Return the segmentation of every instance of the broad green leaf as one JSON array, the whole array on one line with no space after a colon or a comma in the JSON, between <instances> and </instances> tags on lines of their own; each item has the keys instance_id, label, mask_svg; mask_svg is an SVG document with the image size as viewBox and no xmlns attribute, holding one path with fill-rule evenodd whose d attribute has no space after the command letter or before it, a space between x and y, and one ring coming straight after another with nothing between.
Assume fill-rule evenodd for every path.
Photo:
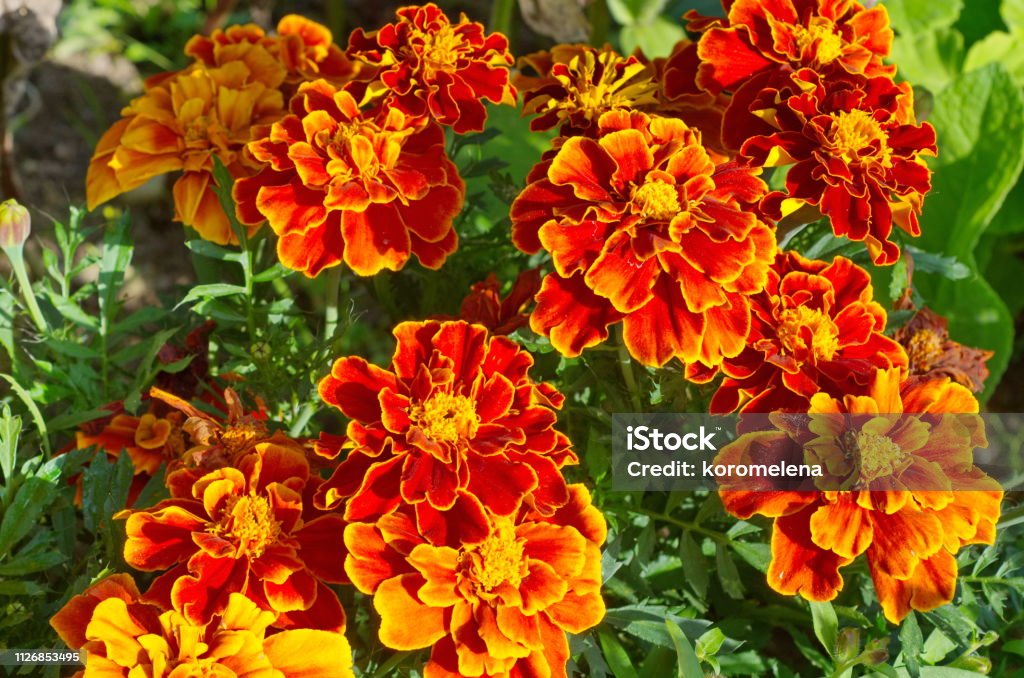
<instances>
[{"instance_id":1,"label":"broad green leaf","mask_svg":"<svg viewBox=\"0 0 1024 678\"><path fill-rule=\"evenodd\" d=\"M666 5L668 0L607 0L608 9L614 19L623 26L628 26L639 23L646 23L657 17L662 11Z\"/></svg>"},{"instance_id":2,"label":"broad green leaf","mask_svg":"<svg viewBox=\"0 0 1024 678\"><path fill-rule=\"evenodd\" d=\"M809 603L812 615L812 622L815 634L819 641L826 650L829 656L835 657L838 633L838 620L835 610L830 602L813 602Z\"/></svg>"},{"instance_id":3,"label":"broad green leaf","mask_svg":"<svg viewBox=\"0 0 1024 678\"><path fill-rule=\"evenodd\" d=\"M961 73L965 56L963 35L953 28L945 27L933 31L899 36L894 40L891 61L898 65L900 76L911 82L916 86L922 86L933 92L940 92L947 88Z\"/></svg>"},{"instance_id":4,"label":"broad green leaf","mask_svg":"<svg viewBox=\"0 0 1024 678\"><path fill-rule=\"evenodd\" d=\"M676 649L678 664L678 678L703 678L704 674L693 648L680 628L669 619L665 623Z\"/></svg>"},{"instance_id":5,"label":"broad green leaf","mask_svg":"<svg viewBox=\"0 0 1024 678\"><path fill-rule=\"evenodd\" d=\"M1000 11L1001 16L1008 27L1015 28L1024 29L1024 0L1002 0Z\"/></svg>"},{"instance_id":6,"label":"broad green leaf","mask_svg":"<svg viewBox=\"0 0 1024 678\"><path fill-rule=\"evenodd\" d=\"M685 38L687 34L679 23L658 16L646 22L631 24L622 28L619 41L622 53L629 54L639 47L649 58L664 57L669 55L677 42Z\"/></svg>"},{"instance_id":7,"label":"broad green leaf","mask_svg":"<svg viewBox=\"0 0 1024 678\"><path fill-rule=\"evenodd\" d=\"M989 34L971 46L967 53L963 66L964 72L972 71L994 63L1000 64L1008 71L1018 84L1024 83L1024 51L1021 47L1024 36L1024 29L1020 29L1013 34L1002 31L997 31Z\"/></svg>"},{"instance_id":8,"label":"broad green leaf","mask_svg":"<svg viewBox=\"0 0 1024 678\"><path fill-rule=\"evenodd\" d=\"M885 0L884 4L888 11L893 29L901 33L918 35L924 32L939 28L952 26L957 20L963 8L963 0Z\"/></svg>"}]
</instances>

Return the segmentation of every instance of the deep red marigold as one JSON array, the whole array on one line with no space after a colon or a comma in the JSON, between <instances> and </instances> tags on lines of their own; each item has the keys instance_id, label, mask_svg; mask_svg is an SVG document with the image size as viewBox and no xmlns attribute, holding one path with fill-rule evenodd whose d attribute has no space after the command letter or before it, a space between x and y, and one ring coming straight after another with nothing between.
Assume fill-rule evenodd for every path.
<instances>
[{"instance_id":1,"label":"deep red marigold","mask_svg":"<svg viewBox=\"0 0 1024 678\"><path fill-rule=\"evenodd\" d=\"M749 433L722 450L717 462L726 463L818 463L826 475L814 481L823 491L799 492L773 489L771 484L753 488L747 479L720 492L727 511L744 519L756 514L775 518L767 582L778 592L817 601L832 600L844 586L840 569L864 553L885 617L897 623L912 610L928 611L953 600L957 573L955 554L965 544L993 542L1003 493L999 484L973 464L973 449L987 446L983 421L976 416L977 402L967 389L946 379L902 381L899 369L880 370L866 395L848 395L839 400L824 393L813 396L807 416L779 415L772 418L778 430ZM912 412L922 416L892 416Z\"/></svg>"},{"instance_id":2,"label":"deep red marigold","mask_svg":"<svg viewBox=\"0 0 1024 678\"><path fill-rule=\"evenodd\" d=\"M345 513L347 521L372 521L404 504L412 505L421 528L438 536L447 532L463 541L480 540L487 534L485 507L500 517L514 515L524 503L547 516L569 499L560 467L577 461L566 436L553 428L564 397L550 385L530 380L531 356L505 337L490 337L484 327L463 322L403 322L393 330L398 343L388 371L357 357L340 358L318 387L322 399L349 417L346 446L348 454L322 489L319 501L331 508L347 498Z\"/></svg>"},{"instance_id":3,"label":"deep red marigold","mask_svg":"<svg viewBox=\"0 0 1024 678\"><path fill-rule=\"evenodd\" d=\"M399 270L414 254L424 266L437 270L458 245L452 224L463 203L465 188L455 166L445 154L443 130L436 124L417 126L395 107L373 114L361 112L352 96L322 80L301 85L291 104L292 112L268 129L266 135L248 144L253 157L267 165L258 175L236 182L234 192L240 221L256 225L266 219L279 238L277 248L281 263L312 277L342 261L359 275L373 275L384 269Z\"/></svg>"},{"instance_id":4,"label":"deep red marigold","mask_svg":"<svg viewBox=\"0 0 1024 678\"><path fill-rule=\"evenodd\" d=\"M622 321L625 343L632 356L644 364L660 366L673 358L714 366L742 352L750 327L749 295L762 291L776 248L773 230L756 216L754 207L767 191L756 170L729 163L715 166L701 142L699 133L677 120L615 110L601 116L595 138L573 137L564 141L557 153L534 168L528 179L528 185L512 205L513 241L519 249L532 254L544 248L551 254L555 271L545 277L531 320L532 329L546 336L563 355L574 356L607 338L609 326Z\"/></svg>"},{"instance_id":5,"label":"deep red marigold","mask_svg":"<svg viewBox=\"0 0 1024 678\"><path fill-rule=\"evenodd\" d=\"M926 307L918 309L902 305L903 309L915 311L913 317L894 333L894 339L903 346L907 353L909 362L908 367L911 375L926 377L947 377L976 393L981 392L989 375L986 363L994 354L990 351L964 345L953 340L949 335L948 320Z\"/></svg>"},{"instance_id":6,"label":"deep red marigold","mask_svg":"<svg viewBox=\"0 0 1024 678\"><path fill-rule=\"evenodd\" d=\"M308 629L289 630L266 636L275 615L259 609L253 602L236 593L230 595L223 610L207 623L198 625L178 612L142 601L135 583L129 575L117 574L101 580L70 600L51 620L51 625L69 648L84 650L86 665L73 678L134 678L142 675L155 677L216 676L275 676L283 678L353 678L351 649L342 633Z\"/></svg>"},{"instance_id":7,"label":"deep red marigold","mask_svg":"<svg viewBox=\"0 0 1024 678\"><path fill-rule=\"evenodd\" d=\"M885 310L875 301L869 273L846 258L837 257L830 263L808 260L793 251L779 254L769 273L764 291L752 297L752 323L747 345L738 356L724 360L719 368L725 377L711 401L710 412L725 413L739 409L744 412L805 412L811 397L821 391L837 397L862 392L874 381L876 369L907 368L907 356L899 344L883 334L887 318ZM687 375L691 380L703 382L711 379L719 370L690 365Z\"/></svg>"},{"instance_id":8,"label":"deep red marigold","mask_svg":"<svg viewBox=\"0 0 1024 678\"><path fill-rule=\"evenodd\" d=\"M484 129L487 114L482 99L495 103L514 104L516 94L509 81L509 68L513 63L506 36L496 33L486 35L483 26L462 14L458 23L453 24L436 4L405 7L396 11L397 21L369 34L357 27L350 36L348 56L367 65L364 80L369 79L367 97L384 96L384 108L396 107L412 118L431 117L441 124L451 126L456 133L478 132Z\"/></svg>"},{"instance_id":9,"label":"deep red marigold","mask_svg":"<svg viewBox=\"0 0 1024 678\"><path fill-rule=\"evenodd\" d=\"M290 447L260 442L253 452L239 459L236 467L227 467L205 474L193 483L189 497L173 497L147 509L122 512L115 517L126 518L125 562L142 571L163 571L147 593L147 598L178 610L192 623L203 624L224 610L232 593L241 593L275 614L274 624L285 629L291 626L343 630L346 618L337 597L324 582L344 582L344 552L338 547L345 523L339 514L315 511L308 501L316 487L305 456Z\"/></svg>"},{"instance_id":10,"label":"deep red marigold","mask_svg":"<svg viewBox=\"0 0 1024 678\"><path fill-rule=\"evenodd\" d=\"M533 115L530 126L532 130L548 130L560 125L563 136L583 134L594 128L603 113L614 110L632 110L655 106L658 102L658 86L652 66L635 55L626 57L618 54L608 45L600 49L586 45L556 45L549 51L542 51L520 58L519 66L525 73L517 76L516 84L522 94L524 115Z\"/></svg>"},{"instance_id":11,"label":"deep red marigold","mask_svg":"<svg viewBox=\"0 0 1024 678\"><path fill-rule=\"evenodd\" d=\"M806 69L792 77L793 85L782 91L766 88L748 105L751 113L772 121L773 128L746 140L740 153L758 166L793 165L786 174L786 192L772 192L762 204L768 214L777 218L796 204L816 205L830 219L835 234L864 242L876 264L892 264L899 258L899 247L890 240L894 224L912 236L920 235L918 218L925 194L930 190L930 174L923 157L937 153L935 131L928 123L916 124L913 113L913 91L907 83L895 84L886 77L869 78L827 79Z\"/></svg>"},{"instance_id":12,"label":"deep red marigold","mask_svg":"<svg viewBox=\"0 0 1024 678\"><path fill-rule=\"evenodd\" d=\"M806 67L825 73L834 71L871 76L879 75L892 76L896 68L883 63L891 48L893 37L886 8L881 3L869 9L853 0L722 0L727 16L724 20L701 17L692 12L687 16L692 20L691 28L703 31L698 50L701 63L698 78L701 87L713 92L736 89L753 77L772 70L794 70Z\"/></svg>"},{"instance_id":13,"label":"deep red marigold","mask_svg":"<svg viewBox=\"0 0 1024 678\"><path fill-rule=\"evenodd\" d=\"M432 320L453 320L460 319L473 324L484 325L492 335L505 336L529 324L529 314L526 309L533 301L533 297L540 288L541 276L539 269L529 269L520 273L508 295L503 298L501 294L501 284L496 275L491 272L485 280L472 284L470 294L463 299L458 316L431 316Z\"/></svg>"},{"instance_id":14,"label":"deep red marigold","mask_svg":"<svg viewBox=\"0 0 1024 678\"><path fill-rule=\"evenodd\" d=\"M387 646L401 651L432 647L431 657L424 670L424 678L457 678L464 675L503 678L534 676L565 678L569 650L565 633L580 633L598 624L606 611L601 594L601 547L606 537L606 523L582 485L572 485L568 504L549 516L526 510L515 516L491 518L486 539L476 544L438 545L419 528L406 509L386 515L374 523L354 523L346 529L345 540L350 552L345 565L353 583L362 591L373 596L374 606L381 616L380 639Z\"/></svg>"}]
</instances>

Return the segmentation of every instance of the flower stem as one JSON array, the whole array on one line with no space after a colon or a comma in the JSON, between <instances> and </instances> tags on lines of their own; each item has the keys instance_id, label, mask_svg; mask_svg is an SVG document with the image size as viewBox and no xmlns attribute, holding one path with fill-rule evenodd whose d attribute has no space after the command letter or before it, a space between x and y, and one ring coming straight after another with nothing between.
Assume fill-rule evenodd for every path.
<instances>
[{"instance_id":1,"label":"flower stem","mask_svg":"<svg viewBox=\"0 0 1024 678\"><path fill-rule=\"evenodd\" d=\"M632 359L628 352L624 339L624 333L621 325L616 326L616 337L618 346L617 351L617 361L626 386L629 393L631 402L635 412L642 412L642 407L639 392L632 365Z\"/></svg>"},{"instance_id":2,"label":"flower stem","mask_svg":"<svg viewBox=\"0 0 1024 678\"><path fill-rule=\"evenodd\" d=\"M47 323L41 312L35 297L31 283L25 266L23 254L23 247L19 245L3 249L10 260L23 296L26 306L33 321L40 333L45 333L49 330Z\"/></svg>"},{"instance_id":3,"label":"flower stem","mask_svg":"<svg viewBox=\"0 0 1024 678\"><path fill-rule=\"evenodd\" d=\"M341 267L337 266L328 270L327 283L327 297L325 314L324 341L329 344L332 342L337 331L339 315L339 295L341 280Z\"/></svg>"}]
</instances>

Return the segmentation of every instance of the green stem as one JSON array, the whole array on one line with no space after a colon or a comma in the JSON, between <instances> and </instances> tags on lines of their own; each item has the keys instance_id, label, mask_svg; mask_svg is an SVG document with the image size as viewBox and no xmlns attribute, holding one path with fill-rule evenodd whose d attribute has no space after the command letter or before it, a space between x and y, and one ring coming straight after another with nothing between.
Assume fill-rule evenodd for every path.
<instances>
[{"instance_id":1,"label":"green stem","mask_svg":"<svg viewBox=\"0 0 1024 678\"><path fill-rule=\"evenodd\" d=\"M327 279L327 297L325 315L324 340L328 343L332 342L337 331L339 315L339 294L341 282L341 267L337 266L329 269Z\"/></svg>"},{"instance_id":2,"label":"green stem","mask_svg":"<svg viewBox=\"0 0 1024 678\"><path fill-rule=\"evenodd\" d=\"M631 402L635 412L642 412L642 407L639 392L632 365L632 359L628 352L625 344L622 326L618 325L616 328L617 347L617 361L626 386L629 393Z\"/></svg>"},{"instance_id":3,"label":"green stem","mask_svg":"<svg viewBox=\"0 0 1024 678\"><path fill-rule=\"evenodd\" d=\"M495 0L492 6L492 10L489 23L491 30L503 34L511 39L511 35L513 27L513 20L516 4L515 0Z\"/></svg>"},{"instance_id":4,"label":"green stem","mask_svg":"<svg viewBox=\"0 0 1024 678\"><path fill-rule=\"evenodd\" d=\"M732 541L726 534L706 528L694 523L675 518L666 514L642 508L634 508L633 511L647 516L655 520L668 523L684 529L702 534L716 541L728 544Z\"/></svg>"},{"instance_id":5,"label":"green stem","mask_svg":"<svg viewBox=\"0 0 1024 678\"><path fill-rule=\"evenodd\" d=\"M289 429L289 436L293 438L298 438L313 415L315 410L312 403L307 402L302 408Z\"/></svg>"},{"instance_id":6,"label":"green stem","mask_svg":"<svg viewBox=\"0 0 1024 678\"><path fill-rule=\"evenodd\" d=\"M25 301L26 306L33 321L40 333L48 332L48 326L37 303L29 277L24 262L22 246L3 248L11 262L15 275L22 290L22 295Z\"/></svg>"}]
</instances>

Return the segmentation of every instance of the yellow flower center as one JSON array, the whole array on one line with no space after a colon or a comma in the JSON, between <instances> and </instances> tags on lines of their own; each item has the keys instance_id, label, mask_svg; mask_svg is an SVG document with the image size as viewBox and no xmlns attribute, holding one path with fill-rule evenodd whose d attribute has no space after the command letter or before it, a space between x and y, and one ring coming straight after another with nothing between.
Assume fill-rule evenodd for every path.
<instances>
[{"instance_id":1,"label":"yellow flower center","mask_svg":"<svg viewBox=\"0 0 1024 678\"><path fill-rule=\"evenodd\" d=\"M843 38L835 32L833 23L824 17L813 17L809 26L796 25L792 27L795 41L801 55L805 53L809 47L817 47L813 57L820 66L829 64L841 56L843 47Z\"/></svg>"},{"instance_id":2,"label":"yellow flower center","mask_svg":"<svg viewBox=\"0 0 1024 678\"><path fill-rule=\"evenodd\" d=\"M421 404L414 404L410 409L410 419L432 440L453 443L461 439L471 439L475 436L480 420L476 412L474 402L470 397L444 392L437 392Z\"/></svg>"},{"instance_id":3,"label":"yellow flower center","mask_svg":"<svg viewBox=\"0 0 1024 678\"><path fill-rule=\"evenodd\" d=\"M622 108L633 108L656 102L657 83L646 74L643 64L628 64L628 59L609 51L596 55L588 51L574 57L567 66L570 76L555 76L570 95L562 105L567 108L577 108L588 112L588 120L606 111Z\"/></svg>"},{"instance_id":4,"label":"yellow flower center","mask_svg":"<svg viewBox=\"0 0 1024 678\"><path fill-rule=\"evenodd\" d=\"M266 497L251 492L247 495L230 497L218 523L211 527L209 531L236 541L240 552L255 558L261 557L267 547L275 543L280 534L280 523L276 518L269 501Z\"/></svg>"},{"instance_id":5,"label":"yellow flower center","mask_svg":"<svg viewBox=\"0 0 1024 678\"><path fill-rule=\"evenodd\" d=\"M489 593L506 583L517 589L529 571L524 556L524 540L518 539L511 522L507 520L501 520L487 539L479 545L463 551L459 557L461 570L465 576L476 584L478 589Z\"/></svg>"},{"instance_id":6,"label":"yellow flower center","mask_svg":"<svg viewBox=\"0 0 1024 678\"><path fill-rule=\"evenodd\" d=\"M912 371L919 373L929 372L942 356L942 341L937 333L929 329L919 329L911 337L907 346L907 351Z\"/></svg>"},{"instance_id":7,"label":"yellow flower center","mask_svg":"<svg viewBox=\"0 0 1024 678\"><path fill-rule=\"evenodd\" d=\"M231 424L220 434L220 441L223 447L232 452L241 452L252 446L256 440L265 438L269 435L265 424L261 421L248 418Z\"/></svg>"},{"instance_id":8,"label":"yellow flower center","mask_svg":"<svg viewBox=\"0 0 1024 678\"><path fill-rule=\"evenodd\" d=\"M661 180L647 181L634 192L633 201L641 215L650 220L662 221L669 220L677 215L682 210L676 187Z\"/></svg>"},{"instance_id":9,"label":"yellow flower center","mask_svg":"<svg viewBox=\"0 0 1024 678\"><path fill-rule=\"evenodd\" d=\"M834 152L849 164L863 159L864 151L874 147L874 152L867 157L873 157L884 166L891 166L891 158L892 152L887 143L887 135L877 120L868 112L858 109L831 115L833 122L828 136Z\"/></svg>"},{"instance_id":10,"label":"yellow flower center","mask_svg":"<svg viewBox=\"0 0 1024 678\"><path fill-rule=\"evenodd\" d=\"M855 446L861 481L869 481L892 474L900 468L908 455L893 441L885 435L861 431L856 434Z\"/></svg>"},{"instance_id":11,"label":"yellow flower center","mask_svg":"<svg viewBox=\"0 0 1024 678\"><path fill-rule=\"evenodd\" d=\"M783 347L789 355L810 350L817 360L831 360L838 349L838 329L832 319L819 310L801 306L782 311L778 317L779 324L776 333ZM807 339L808 333L810 337L809 346Z\"/></svg>"},{"instance_id":12,"label":"yellow flower center","mask_svg":"<svg viewBox=\"0 0 1024 678\"><path fill-rule=\"evenodd\" d=\"M455 71L459 58L459 54L464 45L464 38L455 31L455 27L448 25L435 32L423 32L418 34L424 42L420 54L426 72L431 73L439 71Z\"/></svg>"}]
</instances>

